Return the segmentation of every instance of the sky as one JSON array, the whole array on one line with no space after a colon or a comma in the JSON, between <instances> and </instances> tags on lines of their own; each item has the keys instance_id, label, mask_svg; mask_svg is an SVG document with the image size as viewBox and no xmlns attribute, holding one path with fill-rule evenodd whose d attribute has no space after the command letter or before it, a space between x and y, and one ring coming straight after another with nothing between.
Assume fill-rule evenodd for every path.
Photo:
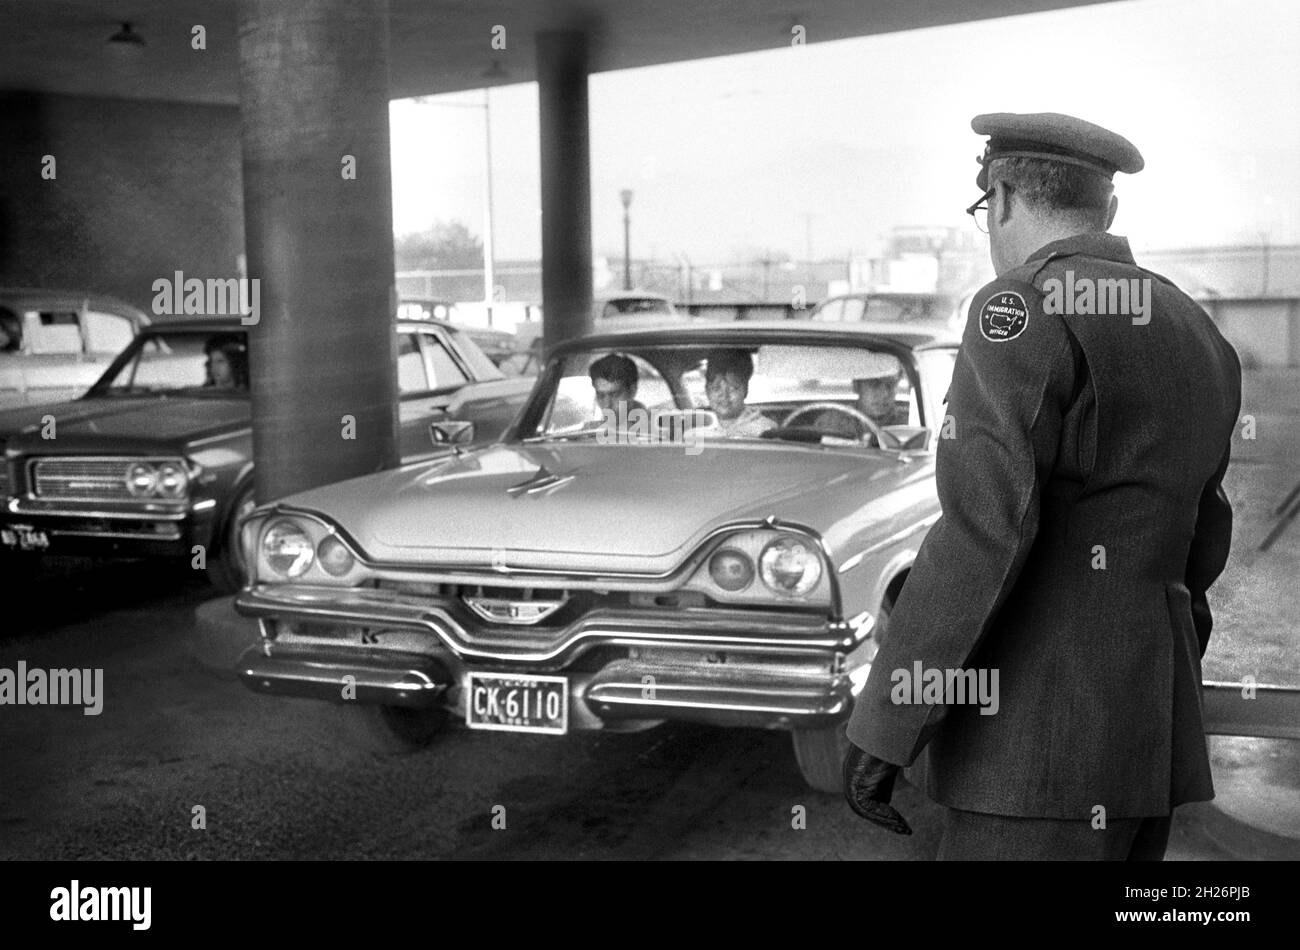
<instances>
[{"instance_id":1,"label":"sky","mask_svg":"<svg viewBox=\"0 0 1300 950\"><path fill-rule=\"evenodd\" d=\"M622 255L621 188L632 188L633 257L670 261L680 253L698 267L740 260L759 248L783 251L800 260L864 255L894 226L972 226L963 209L980 196L974 181L984 140L969 129L972 116L985 112L1065 112L1111 128L1133 141L1147 161L1141 174L1115 176L1120 208L1113 230L1146 249L1300 243L1300 1L1281 0L1132 0L1096 6L825 43L717 58L597 74L589 78L594 251L616 258ZM481 234L484 220L484 93L480 91L391 103L395 232L423 230L436 220L460 219ZM540 255L537 86L529 82L490 90L495 258L535 259Z\"/></svg>"}]
</instances>

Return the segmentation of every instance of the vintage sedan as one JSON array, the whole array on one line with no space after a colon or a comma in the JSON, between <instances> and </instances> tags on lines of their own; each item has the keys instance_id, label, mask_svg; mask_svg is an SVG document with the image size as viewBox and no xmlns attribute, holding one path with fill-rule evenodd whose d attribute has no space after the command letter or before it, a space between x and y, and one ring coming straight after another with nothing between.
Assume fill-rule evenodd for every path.
<instances>
[{"instance_id":1,"label":"vintage sedan","mask_svg":"<svg viewBox=\"0 0 1300 950\"><path fill-rule=\"evenodd\" d=\"M578 729L633 730L672 720L790 730L801 773L816 789L838 789L845 724L920 543L939 512L934 480L934 449L956 352L957 338L908 326L803 324L788 322L620 330L571 341L552 353L526 406L504 439L492 446L452 447L440 458L304 492L261 507L246 521L243 536L251 577L236 609L260 622L260 639L237 663L238 676L253 690L334 701L351 722L389 748L418 748L456 719L473 729L561 734ZM589 368L612 354L633 362L640 380L634 399L598 410ZM882 426L858 406L854 380L896 377L894 423ZM729 380L730 406L709 407L709 365L753 370L746 389ZM736 427L738 392L750 425Z\"/></svg>"},{"instance_id":2,"label":"vintage sedan","mask_svg":"<svg viewBox=\"0 0 1300 950\"><path fill-rule=\"evenodd\" d=\"M153 325L133 340L81 399L0 412L0 441L5 463L0 468L0 551L7 576L33 572L45 556L164 557L200 563L218 589L236 590L244 580L243 553L237 541L238 519L254 508L252 440L246 329L236 318ZM401 454L408 462L437 453L429 438L430 422L473 421L481 438L497 438L514 418L532 387L532 379L507 379L458 327L432 320L396 322Z\"/></svg>"},{"instance_id":3,"label":"vintage sedan","mask_svg":"<svg viewBox=\"0 0 1300 950\"><path fill-rule=\"evenodd\" d=\"M77 398L91 386L140 329L150 324L150 318L141 310L115 298L81 291L20 288L0 288L0 409Z\"/></svg>"}]
</instances>

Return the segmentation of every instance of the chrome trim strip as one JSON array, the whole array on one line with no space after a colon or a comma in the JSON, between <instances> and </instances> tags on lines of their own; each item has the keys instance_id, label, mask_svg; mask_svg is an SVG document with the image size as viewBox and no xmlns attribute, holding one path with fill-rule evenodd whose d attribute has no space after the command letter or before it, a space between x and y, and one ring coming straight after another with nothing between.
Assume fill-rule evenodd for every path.
<instances>
[{"instance_id":1,"label":"chrome trim strip","mask_svg":"<svg viewBox=\"0 0 1300 950\"><path fill-rule=\"evenodd\" d=\"M898 543L932 526L940 518L940 513L937 512L922 519L917 523L873 544L856 554L846 559L838 569L837 574L843 574L859 565L865 557Z\"/></svg>"},{"instance_id":2,"label":"chrome trim strip","mask_svg":"<svg viewBox=\"0 0 1300 950\"><path fill-rule=\"evenodd\" d=\"M435 680L433 669L385 667L366 663L317 661L295 658L265 656L257 645L244 651L235 665L235 674L248 687L256 691L284 695L295 695L341 702L344 683L355 688L355 701L359 703L376 702L410 708L423 708L435 704L451 684Z\"/></svg>"},{"instance_id":3,"label":"chrome trim strip","mask_svg":"<svg viewBox=\"0 0 1300 950\"><path fill-rule=\"evenodd\" d=\"M596 610L555 635L550 643L538 644L534 628L515 628L513 641L501 630L480 636L465 629L440 605L433 602L413 604L353 597L351 602L339 595L360 592L325 588L272 588L261 585L240 592L235 602L239 613L255 618L298 620L310 623L404 629L433 634L446 648L461 659L537 663L564 661L596 645L641 646L671 644L762 652L850 652L870 631L839 629L826 620L806 620L737 611L711 612L709 617L687 611L665 610L662 616ZM742 625L752 616L751 623L776 633L752 633Z\"/></svg>"},{"instance_id":4,"label":"chrome trim strip","mask_svg":"<svg viewBox=\"0 0 1300 950\"><path fill-rule=\"evenodd\" d=\"M11 513L30 516L93 518L144 521L183 521L188 515L188 511L160 511L145 509L134 511L107 511L94 509L70 510L37 507L27 498L14 497L9 500L9 509Z\"/></svg>"},{"instance_id":5,"label":"chrome trim strip","mask_svg":"<svg viewBox=\"0 0 1300 950\"><path fill-rule=\"evenodd\" d=\"M81 531L62 529L48 529L48 534L55 536L82 537L88 537L121 540L156 541L175 541L180 539L181 533L178 529L174 529L164 534L154 534L123 532L97 531Z\"/></svg>"}]
</instances>

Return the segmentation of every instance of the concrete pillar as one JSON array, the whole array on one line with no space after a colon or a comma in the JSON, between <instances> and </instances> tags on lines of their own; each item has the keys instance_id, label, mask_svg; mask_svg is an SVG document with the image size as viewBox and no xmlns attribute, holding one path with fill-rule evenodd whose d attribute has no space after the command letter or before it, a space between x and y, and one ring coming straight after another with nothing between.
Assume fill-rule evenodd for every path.
<instances>
[{"instance_id":1,"label":"concrete pillar","mask_svg":"<svg viewBox=\"0 0 1300 950\"><path fill-rule=\"evenodd\" d=\"M536 37L537 68L539 87L542 239L543 341L547 350L562 341L587 334L591 331L592 285L592 249L588 107L589 39L585 31L539 32Z\"/></svg>"},{"instance_id":2,"label":"concrete pillar","mask_svg":"<svg viewBox=\"0 0 1300 950\"><path fill-rule=\"evenodd\" d=\"M390 167L387 0L318 0L306 5L272 0L238 0L245 229L249 277L259 279L261 312L250 341L257 499L263 501L397 464L398 453L394 333L394 270Z\"/></svg>"}]
</instances>

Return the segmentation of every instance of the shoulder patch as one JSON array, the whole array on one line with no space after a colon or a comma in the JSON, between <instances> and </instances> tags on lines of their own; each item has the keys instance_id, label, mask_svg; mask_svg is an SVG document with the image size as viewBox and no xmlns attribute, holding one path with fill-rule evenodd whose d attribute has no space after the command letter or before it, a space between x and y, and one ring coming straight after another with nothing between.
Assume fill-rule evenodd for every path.
<instances>
[{"instance_id":1,"label":"shoulder patch","mask_svg":"<svg viewBox=\"0 0 1300 950\"><path fill-rule=\"evenodd\" d=\"M1022 334L1028 326L1029 316L1029 309L1023 296L1019 292L1004 290L991 294L981 308L979 315L979 327L982 337L992 342L1006 342L1014 339Z\"/></svg>"}]
</instances>

